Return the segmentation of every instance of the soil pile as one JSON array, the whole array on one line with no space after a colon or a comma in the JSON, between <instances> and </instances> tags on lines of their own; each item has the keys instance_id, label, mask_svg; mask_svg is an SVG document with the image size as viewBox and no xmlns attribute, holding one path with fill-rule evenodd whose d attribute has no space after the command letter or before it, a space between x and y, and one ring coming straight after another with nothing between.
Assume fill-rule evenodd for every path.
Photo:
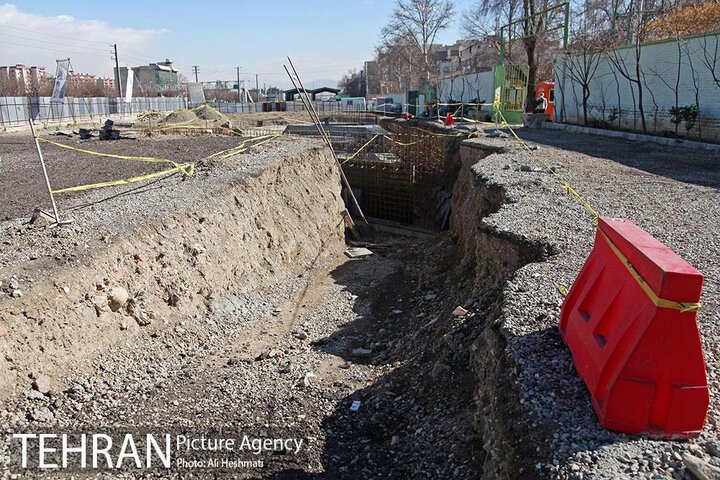
<instances>
[{"instance_id":1,"label":"soil pile","mask_svg":"<svg viewBox=\"0 0 720 480\"><path fill-rule=\"evenodd\" d=\"M169 127L186 126L219 127L232 128L232 121L227 117L215 109L206 105L203 105L191 110L175 110L158 123L161 125Z\"/></svg>"}]
</instances>

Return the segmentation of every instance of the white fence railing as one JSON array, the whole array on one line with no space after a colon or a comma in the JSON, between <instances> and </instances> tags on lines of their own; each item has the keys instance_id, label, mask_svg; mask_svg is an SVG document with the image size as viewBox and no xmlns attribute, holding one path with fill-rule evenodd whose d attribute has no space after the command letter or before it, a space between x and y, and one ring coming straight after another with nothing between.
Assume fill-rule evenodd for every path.
<instances>
[{"instance_id":1,"label":"white fence railing","mask_svg":"<svg viewBox=\"0 0 720 480\"><path fill-rule=\"evenodd\" d=\"M126 103L120 98L97 97L79 98L66 98L64 103L50 103L51 97L0 97L0 127L4 129L26 124L31 117L38 122L57 123L88 121L94 121L109 117L131 117L139 113L150 110L169 111L178 109L187 108L187 101L181 97L142 97L134 98L131 103Z\"/></svg>"}]
</instances>

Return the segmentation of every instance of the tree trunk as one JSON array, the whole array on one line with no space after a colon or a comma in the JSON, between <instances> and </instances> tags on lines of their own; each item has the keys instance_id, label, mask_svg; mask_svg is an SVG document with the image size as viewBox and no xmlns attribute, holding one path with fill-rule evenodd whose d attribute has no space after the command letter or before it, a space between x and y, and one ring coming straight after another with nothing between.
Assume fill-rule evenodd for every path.
<instances>
[{"instance_id":1,"label":"tree trunk","mask_svg":"<svg viewBox=\"0 0 720 480\"><path fill-rule=\"evenodd\" d=\"M525 111L528 112L533 112L535 108L535 88L537 77L537 65L535 57L536 42L536 38L530 38L525 40L525 43L529 69L528 72L528 80Z\"/></svg>"},{"instance_id":2,"label":"tree trunk","mask_svg":"<svg viewBox=\"0 0 720 480\"><path fill-rule=\"evenodd\" d=\"M644 112L643 101L642 74L640 62L641 58L641 45L639 39L636 43L636 64L635 66L637 82L638 92L638 109L641 119L641 124L643 133L647 133L647 129L645 116Z\"/></svg>"}]
</instances>

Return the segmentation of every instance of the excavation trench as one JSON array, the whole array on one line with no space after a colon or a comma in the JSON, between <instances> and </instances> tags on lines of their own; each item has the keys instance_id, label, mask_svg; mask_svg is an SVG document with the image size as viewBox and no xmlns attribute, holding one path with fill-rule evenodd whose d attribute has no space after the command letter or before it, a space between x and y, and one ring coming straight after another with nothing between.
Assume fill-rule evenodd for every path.
<instances>
[{"instance_id":1,"label":"excavation trench","mask_svg":"<svg viewBox=\"0 0 720 480\"><path fill-rule=\"evenodd\" d=\"M519 268L548 257L548 247L495 229L483 222L507 201L503 188L484 179L472 166L499 149L495 145L443 140L441 157L431 161L442 167L423 188L435 188L434 201L452 205L434 209L431 216L407 216L424 210L404 205L402 221L391 234L379 229L363 241L374 253L358 261L346 258L340 180L328 151L309 140L286 140L251 174L241 178L206 176L199 187L179 187L190 199L172 215L140 225L130 233L99 244L81 261L71 263L43 262L46 275L34 282L20 300L0 299L0 311L7 334L0 338L5 355L2 362L3 429L18 431L42 427L55 430L92 431L103 425L112 432L165 430L180 433L303 439L305 447L296 453L284 450L258 456L246 451L236 457L250 461L265 460L237 472L230 467L212 470L252 477L297 478L368 478L381 475L397 478L492 478L517 475L529 460L514 448L516 436L528 434L514 430L512 366L504 355L505 340L502 329L503 287ZM118 309L108 307L108 295L119 286L128 291L130 300ZM32 375L50 378L50 393L31 394ZM209 473L173 463L172 470L186 477ZM1 273L28 274L27 263ZM365 199L374 194L372 182L362 186ZM405 229L417 219L425 230ZM19 467L11 462L5 467L12 471ZM459 305L468 311L453 314Z\"/></svg>"}]
</instances>

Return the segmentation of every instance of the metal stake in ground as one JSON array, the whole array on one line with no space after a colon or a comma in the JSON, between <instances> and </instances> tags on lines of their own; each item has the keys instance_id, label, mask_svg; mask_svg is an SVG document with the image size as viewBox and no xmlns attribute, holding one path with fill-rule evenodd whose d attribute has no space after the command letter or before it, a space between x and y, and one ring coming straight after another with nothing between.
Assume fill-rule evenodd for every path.
<instances>
[{"instance_id":1,"label":"metal stake in ground","mask_svg":"<svg viewBox=\"0 0 720 480\"><path fill-rule=\"evenodd\" d=\"M29 121L33 137L42 168L43 173L50 198L54 214L55 222L49 226L53 227L71 223L71 221L60 221L60 220L56 204L54 198L42 152L36 133L33 120L31 117Z\"/></svg>"},{"instance_id":2,"label":"metal stake in ground","mask_svg":"<svg viewBox=\"0 0 720 480\"><path fill-rule=\"evenodd\" d=\"M309 112L313 121L321 136L328 145L339 169L342 180L346 187L359 214L366 225L369 224L359 204L345 175L338 157L334 149L327 133L324 129L317 113L294 66L289 56L288 55L288 60L300 86L300 88L298 89L293 76L289 72L285 66L285 68L293 84L298 91L298 92L302 91L301 100L304 96L307 103L308 112Z\"/></svg>"}]
</instances>

